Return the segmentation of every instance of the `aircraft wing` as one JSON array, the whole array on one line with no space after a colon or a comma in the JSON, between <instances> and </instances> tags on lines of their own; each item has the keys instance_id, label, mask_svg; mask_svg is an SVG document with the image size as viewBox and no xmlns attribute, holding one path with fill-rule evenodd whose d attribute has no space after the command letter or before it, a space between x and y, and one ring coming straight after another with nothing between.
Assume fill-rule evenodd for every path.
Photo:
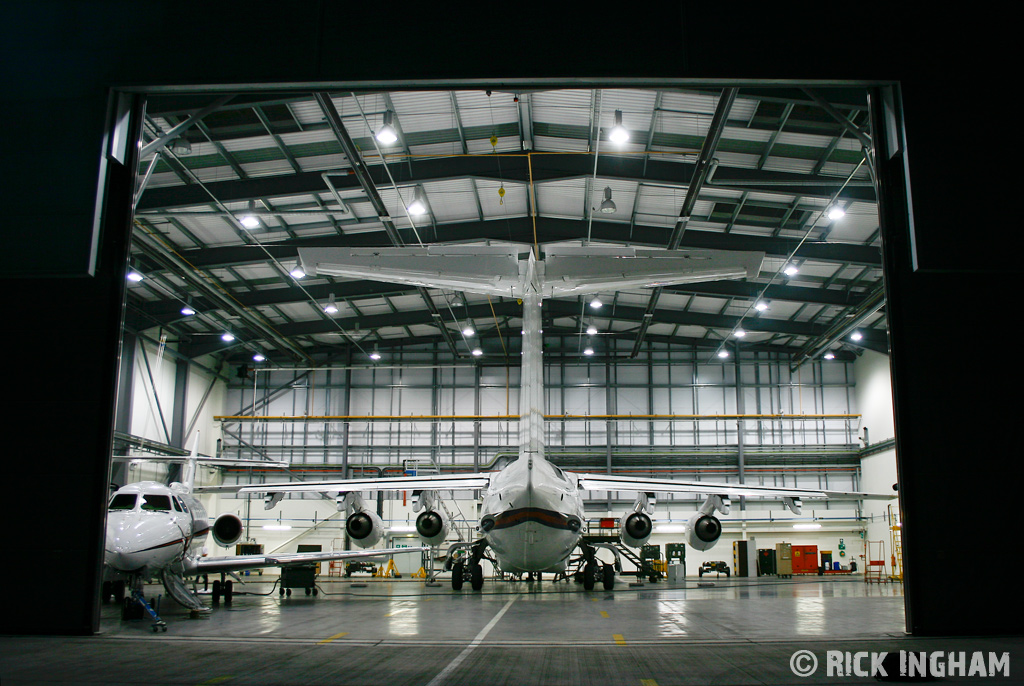
<instances>
[{"instance_id":1,"label":"aircraft wing","mask_svg":"<svg viewBox=\"0 0 1024 686\"><path fill-rule=\"evenodd\" d=\"M561 247L547 250L544 257L545 270L544 275L545 295L557 297L644 287L655 287L713 280L757 277L765 255L763 252L748 252L717 250L677 250L587 247L583 248Z\"/></svg>"},{"instance_id":2,"label":"aircraft wing","mask_svg":"<svg viewBox=\"0 0 1024 686\"><path fill-rule=\"evenodd\" d=\"M210 573L227 572L268 567L280 567L354 558L373 558L395 554L421 552L431 549L427 547L410 547L404 548L371 549L356 551L336 551L248 555L196 558L196 570L189 573Z\"/></svg>"},{"instance_id":3,"label":"aircraft wing","mask_svg":"<svg viewBox=\"0 0 1024 686\"><path fill-rule=\"evenodd\" d=\"M634 491L672 493L694 493L710 495L726 495L731 497L752 496L784 498L821 498L859 500L864 499L894 499L896 495L814 489L775 487L752 485L663 479L627 477L603 474L589 474L577 473L579 487L588 490L615 491Z\"/></svg>"},{"instance_id":4,"label":"aircraft wing","mask_svg":"<svg viewBox=\"0 0 1024 686\"><path fill-rule=\"evenodd\" d=\"M488 488L491 473L470 473L421 476L411 476L318 481L303 481L274 483L196 487L195 492L277 493L302 492L336 492L341 493L378 490L474 490Z\"/></svg>"},{"instance_id":5,"label":"aircraft wing","mask_svg":"<svg viewBox=\"0 0 1024 686\"><path fill-rule=\"evenodd\" d=\"M513 296L525 276L518 259L518 248L511 246L427 246L411 248L299 248L298 252L304 271L311 275L325 275L364 279L418 286L466 291L490 295Z\"/></svg>"},{"instance_id":6,"label":"aircraft wing","mask_svg":"<svg viewBox=\"0 0 1024 686\"><path fill-rule=\"evenodd\" d=\"M288 462L272 461L256 459L239 459L208 457L199 456L195 459L198 464L209 467L221 466L240 467L245 467L249 466L266 468L287 469L291 466ZM190 460L189 456L128 455L124 456L115 456L111 458L116 461L143 461L173 463L184 463Z\"/></svg>"}]
</instances>

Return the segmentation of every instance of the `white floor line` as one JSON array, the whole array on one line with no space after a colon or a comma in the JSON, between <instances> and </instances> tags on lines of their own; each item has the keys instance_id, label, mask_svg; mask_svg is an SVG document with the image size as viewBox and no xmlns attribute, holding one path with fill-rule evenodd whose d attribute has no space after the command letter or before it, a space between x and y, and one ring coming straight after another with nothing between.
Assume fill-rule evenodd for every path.
<instances>
[{"instance_id":1,"label":"white floor line","mask_svg":"<svg viewBox=\"0 0 1024 686\"><path fill-rule=\"evenodd\" d=\"M465 649L432 680L426 686L439 686L465 659L483 640L510 607L517 600L518 594L510 600L503 607L488 623Z\"/></svg>"}]
</instances>

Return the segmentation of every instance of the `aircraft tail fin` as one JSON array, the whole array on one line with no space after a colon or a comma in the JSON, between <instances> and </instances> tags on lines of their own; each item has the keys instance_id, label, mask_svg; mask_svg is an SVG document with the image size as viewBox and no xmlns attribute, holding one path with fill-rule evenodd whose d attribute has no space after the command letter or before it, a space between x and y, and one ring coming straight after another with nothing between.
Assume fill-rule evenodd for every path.
<instances>
[{"instance_id":1,"label":"aircraft tail fin","mask_svg":"<svg viewBox=\"0 0 1024 686\"><path fill-rule=\"evenodd\" d=\"M193 491L195 476L197 471L198 459L198 446L200 438L200 432L197 430L191 452L183 468L181 484L183 490L189 494Z\"/></svg>"}]
</instances>

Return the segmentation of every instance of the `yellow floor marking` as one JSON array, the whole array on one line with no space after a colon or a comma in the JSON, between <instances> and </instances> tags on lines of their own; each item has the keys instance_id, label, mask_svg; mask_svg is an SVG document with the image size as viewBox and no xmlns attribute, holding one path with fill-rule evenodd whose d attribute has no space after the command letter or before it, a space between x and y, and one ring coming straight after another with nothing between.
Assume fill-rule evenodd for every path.
<instances>
[{"instance_id":1,"label":"yellow floor marking","mask_svg":"<svg viewBox=\"0 0 1024 686\"><path fill-rule=\"evenodd\" d=\"M601 611L600 614L602 617L607 618L609 617L608 612L606 611Z\"/></svg>"},{"instance_id":2,"label":"yellow floor marking","mask_svg":"<svg viewBox=\"0 0 1024 686\"><path fill-rule=\"evenodd\" d=\"M199 686L206 686L221 683L230 680L234 678L233 676L223 676L217 677L201 683Z\"/></svg>"},{"instance_id":3,"label":"yellow floor marking","mask_svg":"<svg viewBox=\"0 0 1024 686\"><path fill-rule=\"evenodd\" d=\"M341 632L330 637L317 643L321 644L325 644L333 641L336 639L341 638L349 634L348 632Z\"/></svg>"},{"instance_id":4,"label":"yellow floor marking","mask_svg":"<svg viewBox=\"0 0 1024 686\"><path fill-rule=\"evenodd\" d=\"M656 680L652 679L641 679L640 682L641 686L658 686Z\"/></svg>"},{"instance_id":5,"label":"yellow floor marking","mask_svg":"<svg viewBox=\"0 0 1024 686\"><path fill-rule=\"evenodd\" d=\"M626 645L626 642L622 634L614 634L613 637L617 645Z\"/></svg>"},{"instance_id":6,"label":"yellow floor marking","mask_svg":"<svg viewBox=\"0 0 1024 686\"><path fill-rule=\"evenodd\" d=\"M596 602L600 599L596 598L592 598L592 601Z\"/></svg>"}]
</instances>

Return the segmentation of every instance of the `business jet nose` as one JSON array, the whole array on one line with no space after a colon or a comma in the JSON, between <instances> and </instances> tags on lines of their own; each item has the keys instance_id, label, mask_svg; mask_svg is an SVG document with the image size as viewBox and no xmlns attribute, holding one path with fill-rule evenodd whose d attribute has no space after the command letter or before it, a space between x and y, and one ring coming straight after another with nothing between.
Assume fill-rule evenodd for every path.
<instances>
[{"instance_id":1,"label":"business jet nose","mask_svg":"<svg viewBox=\"0 0 1024 686\"><path fill-rule=\"evenodd\" d=\"M169 526L162 518L136 517L123 517L116 521L108 522L105 550L105 563L115 569L128 572L136 571L146 566L160 566L176 556L181 551L181 532L175 527Z\"/></svg>"}]
</instances>

